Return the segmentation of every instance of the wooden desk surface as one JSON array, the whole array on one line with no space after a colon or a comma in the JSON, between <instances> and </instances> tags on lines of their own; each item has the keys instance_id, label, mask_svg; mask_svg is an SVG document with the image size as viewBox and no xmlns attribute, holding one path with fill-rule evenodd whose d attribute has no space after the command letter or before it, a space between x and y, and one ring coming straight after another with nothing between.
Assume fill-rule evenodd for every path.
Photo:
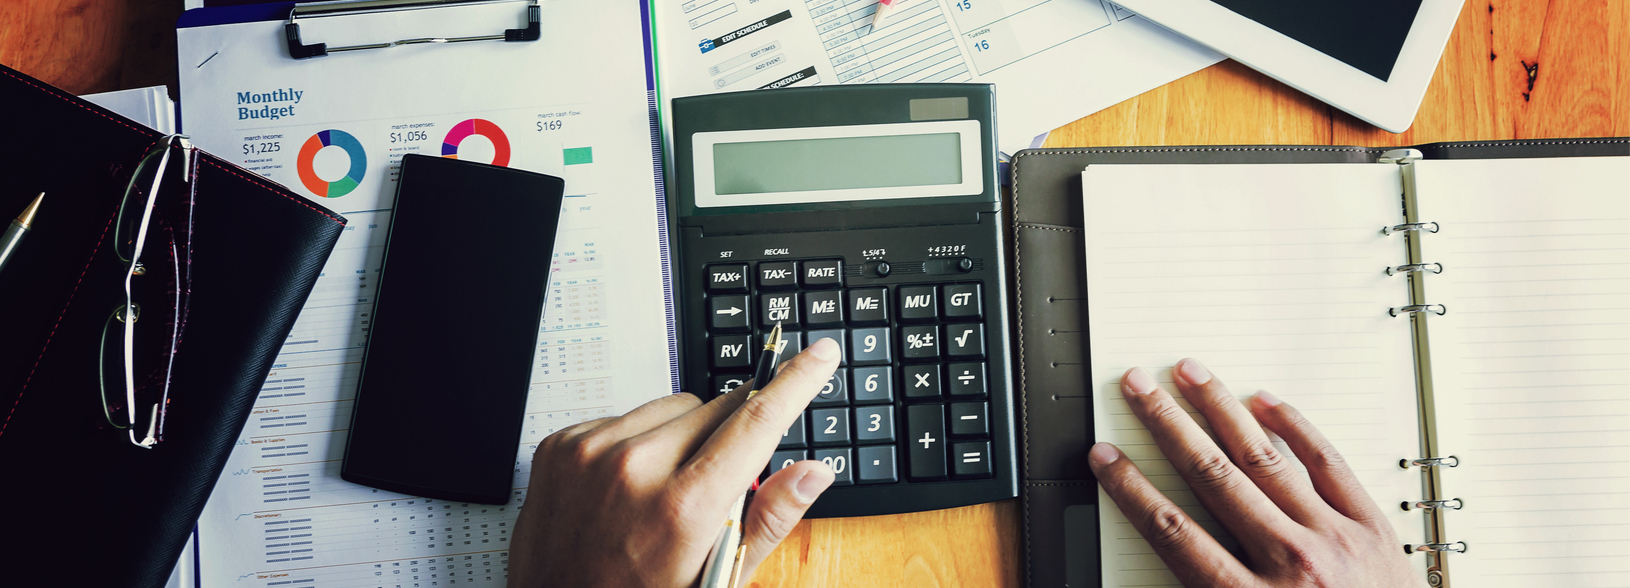
<instances>
[{"instance_id":1,"label":"wooden desk surface","mask_svg":"<svg viewBox=\"0 0 1630 588\"><path fill-rule=\"evenodd\" d=\"M1619 0L1470 0L1464 9L1412 129L1391 135L1229 60L1057 129L1046 141L1047 147L1206 144L1316 144L1396 146L1442 141L1630 135L1630 2ZM1018 502L1010 500L995 504L906 515L802 522L760 569L752 585L766 587L1020 586L1023 576ZM0 62L78 94L162 84L176 85L174 21L180 12L180 0L7 0L0 4Z\"/></svg>"}]
</instances>

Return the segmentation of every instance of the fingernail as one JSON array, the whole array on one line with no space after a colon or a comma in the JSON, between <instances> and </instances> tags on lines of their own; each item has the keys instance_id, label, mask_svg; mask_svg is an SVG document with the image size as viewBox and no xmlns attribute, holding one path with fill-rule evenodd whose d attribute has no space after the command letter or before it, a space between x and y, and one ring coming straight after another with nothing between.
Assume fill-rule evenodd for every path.
<instances>
[{"instance_id":1,"label":"fingernail","mask_svg":"<svg viewBox=\"0 0 1630 588\"><path fill-rule=\"evenodd\" d=\"M830 485L832 479L825 476L818 476L813 469L805 472L794 486L795 492L800 500L805 503L810 503L817 499L822 492Z\"/></svg>"},{"instance_id":2,"label":"fingernail","mask_svg":"<svg viewBox=\"0 0 1630 588\"><path fill-rule=\"evenodd\" d=\"M824 361L831 361L836 359L840 350L838 344L830 338L823 338L809 346L807 350L816 357Z\"/></svg>"},{"instance_id":3,"label":"fingernail","mask_svg":"<svg viewBox=\"0 0 1630 588\"><path fill-rule=\"evenodd\" d=\"M1135 367L1124 374L1122 380L1122 385L1123 391L1139 395L1146 395L1151 393L1157 388L1156 383L1153 378L1147 371L1140 367Z\"/></svg>"},{"instance_id":4,"label":"fingernail","mask_svg":"<svg viewBox=\"0 0 1630 588\"><path fill-rule=\"evenodd\" d=\"M1114 446L1108 443L1101 442L1094 445L1089 452L1089 459L1090 463L1100 466L1108 465L1119 459L1120 453Z\"/></svg>"},{"instance_id":5,"label":"fingernail","mask_svg":"<svg viewBox=\"0 0 1630 588\"><path fill-rule=\"evenodd\" d=\"M1188 358L1181 361L1178 367L1178 371L1185 380L1192 384L1201 385L1211 381L1212 375L1199 361L1191 358Z\"/></svg>"},{"instance_id":6,"label":"fingernail","mask_svg":"<svg viewBox=\"0 0 1630 588\"><path fill-rule=\"evenodd\" d=\"M1282 401L1266 390L1259 390L1254 397L1256 401L1266 408L1271 408L1281 405Z\"/></svg>"}]
</instances>

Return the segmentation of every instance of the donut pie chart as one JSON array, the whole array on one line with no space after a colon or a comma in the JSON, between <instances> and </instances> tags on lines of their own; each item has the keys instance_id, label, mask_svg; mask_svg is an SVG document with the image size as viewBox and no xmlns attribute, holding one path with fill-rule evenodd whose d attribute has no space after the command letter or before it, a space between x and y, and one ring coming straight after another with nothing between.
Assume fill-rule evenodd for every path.
<instances>
[{"instance_id":1,"label":"donut pie chart","mask_svg":"<svg viewBox=\"0 0 1630 588\"><path fill-rule=\"evenodd\" d=\"M484 119L468 119L453 126L444 139L442 147L442 156L445 158L458 159L458 146L462 141L472 135L481 135L486 137L493 145L495 151L492 165L501 166L506 166L510 159L511 149L506 135L496 124Z\"/></svg>"},{"instance_id":2,"label":"donut pie chart","mask_svg":"<svg viewBox=\"0 0 1630 588\"><path fill-rule=\"evenodd\" d=\"M366 155L359 141L353 136L341 130L330 129L319 132L308 139L302 146L297 159L297 171L303 185L317 196L327 198L338 198L355 190L364 177L367 166ZM313 168L313 163L318 152L327 146L337 146L345 151L350 161L349 169L343 178L330 182L321 179Z\"/></svg>"}]
</instances>

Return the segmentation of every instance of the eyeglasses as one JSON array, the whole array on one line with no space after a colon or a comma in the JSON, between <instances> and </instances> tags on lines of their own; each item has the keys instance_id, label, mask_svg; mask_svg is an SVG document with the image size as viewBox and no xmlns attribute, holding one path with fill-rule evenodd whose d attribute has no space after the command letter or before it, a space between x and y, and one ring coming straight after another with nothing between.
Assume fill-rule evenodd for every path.
<instances>
[{"instance_id":1,"label":"eyeglasses","mask_svg":"<svg viewBox=\"0 0 1630 588\"><path fill-rule=\"evenodd\" d=\"M114 249L123 267L123 304L114 309L104 324L98 358L100 394L104 416L110 426L126 429L131 444L152 449L162 438L172 368L183 319L181 274L185 259L179 255L174 227L155 212L173 148L180 147L183 176L191 174L191 144L185 135L169 135L141 158L125 190L113 227ZM123 405L118 404L119 381L109 386L109 364L122 373ZM137 440L137 412L144 412L148 420L145 438ZM151 175L151 185L143 198L140 188L153 161L157 164ZM138 340L136 325L142 323L144 334ZM138 297L148 302L145 313ZM111 337L119 337L109 349ZM138 391L145 401L138 404Z\"/></svg>"}]
</instances>

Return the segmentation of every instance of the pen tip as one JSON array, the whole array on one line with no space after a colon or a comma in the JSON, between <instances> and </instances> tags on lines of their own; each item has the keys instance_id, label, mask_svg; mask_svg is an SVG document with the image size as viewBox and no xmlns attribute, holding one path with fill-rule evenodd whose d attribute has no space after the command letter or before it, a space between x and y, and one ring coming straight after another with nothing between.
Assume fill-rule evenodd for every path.
<instances>
[{"instance_id":1,"label":"pen tip","mask_svg":"<svg viewBox=\"0 0 1630 588\"><path fill-rule=\"evenodd\" d=\"M30 228L37 211L43 199L45 193L41 192L33 201L16 219L16 223L24 229Z\"/></svg>"}]
</instances>

